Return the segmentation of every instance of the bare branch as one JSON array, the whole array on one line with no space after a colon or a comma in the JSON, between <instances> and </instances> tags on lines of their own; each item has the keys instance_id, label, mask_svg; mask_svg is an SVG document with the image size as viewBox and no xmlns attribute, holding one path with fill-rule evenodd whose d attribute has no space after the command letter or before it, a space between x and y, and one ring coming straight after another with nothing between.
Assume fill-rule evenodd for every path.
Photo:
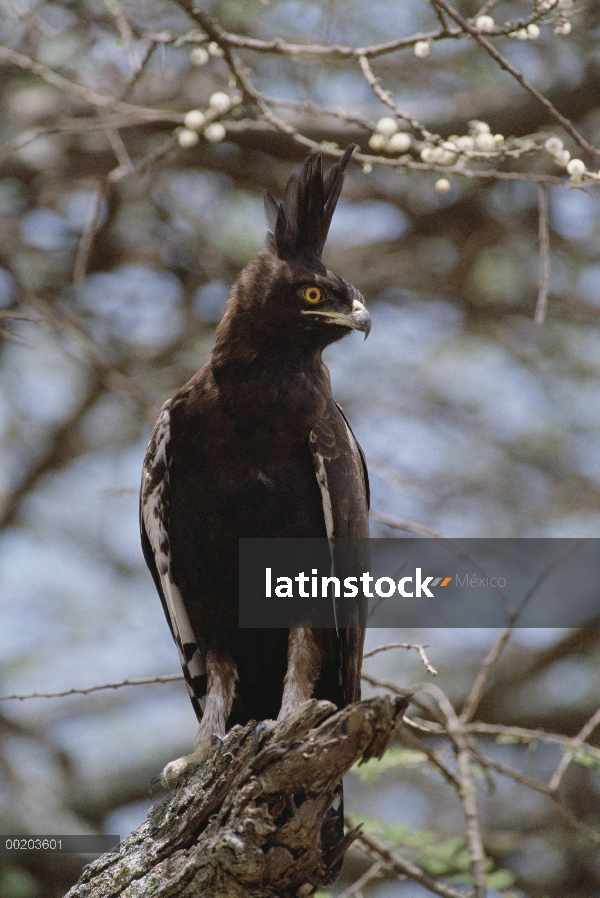
<instances>
[{"instance_id":1,"label":"bare branch","mask_svg":"<svg viewBox=\"0 0 600 898\"><path fill-rule=\"evenodd\" d=\"M471 734L480 734L502 739L521 741L528 743L533 743L539 741L559 745L568 750L574 748L575 754L580 747L596 759L600 762L600 748L586 743L577 743L578 737L571 737L561 734L551 733L539 728L534 730L521 727L496 724L483 723L478 721L470 723L465 727L465 731Z\"/></svg>"},{"instance_id":2,"label":"bare branch","mask_svg":"<svg viewBox=\"0 0 600 898\"><path fill-rule=\"evenodd\" d=\"M500 637L489 651L481 666L460 714L460 719L463 724L468 722L476 712L491 674L511 636L513 628L510 626L505 629Z\"/></svg>"},{"instance_id":3,"label":"bare branch","mask_svg":"<svg viewBox=\"0 0 600 898\"><path fill-rule=\"evenodd\" d=\"M443 535L425 526L412 521L404 520L388 514L379 512L372 510L369 516L374 520L396 529L414 533L419 536L440 539L444 539Z\"/></svg>"},{"instance_id":4,"label":"bare branch","mask_svg":"<svg viewBox=\"0 0 600 898\"><path fill-rule=\"evenodd\" d=\"M334 59L343 59L362 56L372 57L386 54L410 47L419 41L434 41L448 37L459 38L463 36L463 29L441 30L421 33L375 45L356 48L337 45L307 44L291 44L279 38L267 41L231 33L226 31L213 20L199 10L192 0L174 0L177 4L187 12L194 21L198 22L211 40L216 40L223 49L233 47L264 53L286 55L293 57L322 57Z\"/></svg>"},{"instance_id":5,"label":"bare branch","mask_svg":"<svg viewBox=\"0 0 600 898\"><path fill-rule=\"evenodd\" d=\"M105 4L115 19L120 34L127 49L133 77L140 71L141 63L134 42L133 32L118 0L105 0Z\"/></svg>"},{"instance_id":6,"label":"bare branch","mask_svg":"<svg viewBox=\"0 0 600 898\"><path fill-rule=\"evenodd\" d=\"M74 264L73 275L73 283L77 286L81 285L85 280L87 264L89 256L93 243L99 220L100 212L105 191L105 183L101 181L97 185L93 195L87 219L79 241L78 247Z\"/></svg>"},{"instance_id":7,"label":"bare branch","mask_svg":"<svg viewBox=\"0 0 600 898\"><path fill-rule=\"evenodd\" d=\"M402 878L407 876L419 883L432 892L442 898L470 898L476 893L460 891L432 877L416 864L407 858L403 857L396 851L392 852L387 846L384 841L370 833L368 834L361 831L357 837L357 843L364 846L372 856L381 858L387 867L393 871L396 875ZM352 821L348 821L349 826Z\"/></svg>"},{"instance_id":8,"label":"bare branch","mask_svg":"<svg viewBox=\"0 0 600 898\"><path fill-rule=\"evenodd\" d=\"M548 785L548 789L552 792L556 791L559 787L563 777L576 754L582 747L585 741L592 733L596 727L600 725L600 707L586 723L574 739L571 747L565 751L557 767L552 776Z\"/></svg>"},{"instance_id":9,"label":"bare branch","mask_svg":"<svg viewBox=\"0 0 600 898\"><path fill-rule=\"evenodd\" d=\"M474 888L473 892L474 898L485 898L487 893L486 860L479 816L477 794L472 769L472 750L464 733L462 723L444 692L432 684L425 684L422 688L434 697L446 719L448 734L454 745L457 764L457 777L460 783L459 795L465 820L467 846L469 851Z\"/></svg>"},{"instance_id":10,"label":"bare branch","mask_svg":"<svg viewBox=\"0 0 600 898\"><path fill-rule=\"evenodd\" d=\"M379 646L367 652L363 656L364 659L371 657L381 652L396 648L412 649L417 650L423 664L429 673L433 675L437 675L437 671L430 663L425 652L426 647L420 644L404 643L395 642Z\"/></svg>"},{"instance_id":11,"label":"bare branch","mask_svg":"<svg viewBox=\"0 0 600 898\"><path fill-rule=\"evenodd\" d=\"M368 84L369 84L380 101L386 105L394 112L396 116L408 122L415 131L420 135L423 140L433 141L438 139L437 135L433 135L429 132L416 120L398 106L393 99L391 93L383 89L379 80L374 74L367 58L365 54L361 54L358 58L359 65L363 75Z\"/></svg>"},{"instance_id":12,"label":"bare branch","mask_svg":"<svg viewBox=\"0 0 600 898\"><path fill-rule=\"evenodd\" d=\"M405 726L401 736L402 742L407 744L412 748L424 754L429 760L440 772L449 784L458 790L461 787L459 781L452 771L438 756L438 755L426 746L421 738L411 731L410 726L412 722L410 718L405 715L403 719ZM412 702L416 701L413 696Z\"/></svg>"},{"instance_id":13,"label":"bare branch","mask_svg":"<svg viewBox=\"0 0 600 898\"><path fill-rule=\"evenodd\" d=\"M479 757L479 761L487 767L507 776L525 786L548 797L570 825L593 842L600 845L600 833L584 823L565 805L547 785L527 775L514 770L506 765L488 758Z\"/></svg>"},{"instance_id":14,"label":"bare branch","mask_svg":"<svg viewBox=\"0 0 600 898\"><path fill-rule=\"evenodd\" d=\"M162 120L166 117L163 111L131 104L118 100L100 93L91 88L70 81L57 73L51 68L5 46L0 46L0 62L11 64L37 75L62 92L74 98L82 101L100 109L110 109L142 116L146 120Z\"/></svg>"},{"instance_id":15,"label":"bare branch","mask_svg":"<svg viewBox=\"0 0 600 898\"><path fill-rule=\"evenodd\" d=\"M166 683L183 680L183 674L171 674L146 678L128 679L116 683L112 683L83 688L72 688L68 690L58 692L42 693L16 694L4 696L0 696L0 701L15 700L23 700L39 698L58 698L73 695L87 695L96 692L106 690L112 690L127 686L135 686L159 683Z\"/></svg>"},{"instance_id":16,"label":"bare branch","mask_svg":"<svg viewBox=\"0 0 600 898\"><path fill-rule=\"evenodd\" d=\"M118 130L110 128L106 130L106 134L119 164L120 169L126 172L132 172L134 168L133 164Z\"/></svg>"},{"instance_id":17,"label":"bare branch","mask_svg":"<svg viewBox=\"0 0 600 898\"><path fill-rule=\"evenodd\" d=\"M600 156L600 151L591 145L574 127L568 118L562 115L546 97L542 94L504 57L494 47L481 33L444 0L432 0L445 12L479 43L486 51L503 69L511 74L524 89L528 91L573 138L585 151L594 156Z\"/></svg>"},{"instance_id":18,"label":"bare branch","mask_svg":"<svg viewBox=\"0 0 600 898\"><path fill-rule=\"evenodd\" d=\"M350 886L339 894L336 898L351 898L361 892L362 888L372 880L379 877L381 871L385 865L383 860L378 860L357 880Z\"/></svg>"},{"instance_id":19,"label":"bare branch","mask_svg":"<svg viewBox=\"0 0 600 898\"><path fill-rule=\"evenodd\" d=\"M549 277L550 273L549 240L548 199L548 193L545 184L540 184L538 189L539 241L540 270L539 289L534 321L539 325L544 323L547 308Z\"/></svg>"}]
</instances>

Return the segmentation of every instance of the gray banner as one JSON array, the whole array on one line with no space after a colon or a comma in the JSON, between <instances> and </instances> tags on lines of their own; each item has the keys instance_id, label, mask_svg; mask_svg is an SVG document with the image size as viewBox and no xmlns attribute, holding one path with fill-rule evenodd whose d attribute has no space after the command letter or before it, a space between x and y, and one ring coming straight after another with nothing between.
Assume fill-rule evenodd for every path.
<instances>
[{"instance_id":1,"label":"gray banner","mask_svg":"<svg viewBox=\"0 0 600 898\"><path fill-rule=\"evenodd\" d=\"M497 627L512 624L521 627L600 627L600 540L596 539L391 539L343 540L240 539L239 611L241 627L337 626L404 627Z\"/></svg>"},{"instance_id":2,"label":"gray banner","mask_svg":"<svg viewBox=\"0 0 600 898\"><path fill-rule=\"evenodd\" d=\"M102 854L120 845L120 835L107 835L87 834L85 835L0 835L0 853L14 854L28 852L67 853Z\"/></svg>"}]
</instances>

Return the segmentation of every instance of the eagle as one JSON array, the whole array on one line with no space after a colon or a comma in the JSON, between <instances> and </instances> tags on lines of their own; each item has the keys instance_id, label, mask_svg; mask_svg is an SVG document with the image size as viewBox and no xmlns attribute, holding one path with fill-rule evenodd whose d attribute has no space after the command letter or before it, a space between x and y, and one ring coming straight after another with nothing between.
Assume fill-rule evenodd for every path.
<instances>
[{"instance_id":1,"label":"eagle","mask_svg":"<svg viewBox=\"0 0 600 898\"><path fill-rule=\"evenodd\" d=\"M330 700L340 707L359 700L364 626L338 628L240 629L238 609L238 555L240 538L368 538L369 492L366 460L342 411L332 397L329 372L321 357L325 348L354 330L368 335L372 323L359 290L326 268L320 259L354 145L349 147L324 178L322 155L311 155L289 180L280 205L267 191L264 202L269 231L266 248L243 269L230 293L209 362L162 407L150 439L143 466L140 509L142 547L177 648L199 728L194 752L167 764L159 777L168 789L193 767L207 760L215 749L215 736L223 738L232 725L283 718L312 697Z\"/></svg>"}]
</instances>

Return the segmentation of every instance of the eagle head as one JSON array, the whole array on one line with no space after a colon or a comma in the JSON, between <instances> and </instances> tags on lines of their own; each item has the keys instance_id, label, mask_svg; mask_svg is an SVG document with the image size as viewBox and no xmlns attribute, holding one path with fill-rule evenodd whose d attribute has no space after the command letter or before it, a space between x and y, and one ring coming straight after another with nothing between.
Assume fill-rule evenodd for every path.
<instances>
[{"instance_id":1,"label":"eagle head","mask_svg":"<svg viewBox=\"0 0 600 898\"><path fill-rule=\"evenodd\" d=\"M340 339L352 330L362 331L367 337L371 327L371 320L359 291L323 265L321 258L332 218L342 187L345 169L356 146L352 144L324 178L321 154L307 157L298 174L290 176L280 205L267 191L264 198L269 231L266 249L244 269L231 292L225 315L217 332L216 354L223 345L243 342L247 350L262 352L277 344L280 349L318 351Z\"/></svg>"}]
</instances>

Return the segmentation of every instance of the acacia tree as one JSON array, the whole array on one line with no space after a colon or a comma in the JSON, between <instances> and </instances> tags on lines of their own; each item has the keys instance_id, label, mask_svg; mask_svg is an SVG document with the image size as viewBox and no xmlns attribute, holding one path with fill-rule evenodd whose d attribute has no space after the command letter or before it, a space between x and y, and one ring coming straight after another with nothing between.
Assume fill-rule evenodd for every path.
<instances>
[{"instance_id":1,"label":"acacia tree","mask_svg":"<svg viewBox=\"0 0 600 898\"><path fill-rule=\"evenodd\" d=\"M180 0L143 3L91 2L9 3L0 14L3 109L0 185L0 322L3 337L2 450L6 462L0 513L6 557L49 559L34 589L41 606L56 594L65 616L78 614L83 590L56 581L59 567L84 577L74 558L26 544L37 539L74 544L90 566L95 558L112 571L115 609L133 599L140 565L121 546L117 520L135 529L129 506L96 513L88 488L120 491L128 477L114 479L115 461L137 456L158 404L206 359L227 288L264 236L258 194L265 187L279 197L291 168L310 151L335 161L351 141L359 145L347 183L346 230L330 248L332 266L360 288L374 306L408 308L383 361L373 359L367 387L384 409L390 445L400 442L392 421L409 422L406 441L418 440L432 418L440 431L468 433L478 451L448 436L445 463L426 475L374 439L368 448L375 485L374 534L473 535L597 533L600 490L594 456L598 433L592 419L597 385L597 161L600 146L594 6L558 0L527 2L364 4L203 4ZM350 854L343 894L369 893L381 879L418 882L426 893L482 896L490 889L531 894L589 895L599 887L593 785L600 754L593 736L599 717L586 690L557 710L540 696L542 679L575 664L583 683L598 660L593 630L566 634L545 650L511 644L511 627L455 670L449 659L436 686L430 661L412 707L388 754L362 768L365 777L385 783L397 773L444 804L448 788L457 799L447 824L413 829L367 818ZM6 828L29 832L58 817L66 827L100 829L114 809L140 799L151 775L163 765L166 748L92 790L56 731L88 705L19 715L7 701L1 759L8 789L1 816ZM79 861L22 856L0 882L7 895L42 884L43 894L62 894L78 875ZM416 669L369 665L399 653L371 651L364 680L378 691L401 692L423 677ZM42 797L15 757L10 742L39 749L58 771ZM478 777L490 789L504 777L532 796L518 828L507 811L511 798L485 799ZM82 684L75 660L59 693L137 676L108 657L100 675ZM389 396L403 354L424 358L407 396ZM552 875L529 874L515 847L522 838L554 863ZM86 626L94 636L104 624L106 593L86 607ZM46 694L54 681L50 661L40 666L34 651L28 667L48 672L24 680ZM510 397L487 390L486 377L510 383ZM555 747L530 770L531 744ZM424 327L440 334L423 357ZM18 681L8 656L5 694ZM53 655L70 654L60 630ZM519 418L512 413L526 394L531 399ZM539 698L523 702L523 682ZM17 592L23 616L29 598ZM515 746L505 758L498 742Z\"/></svg>"}]
</instances>

